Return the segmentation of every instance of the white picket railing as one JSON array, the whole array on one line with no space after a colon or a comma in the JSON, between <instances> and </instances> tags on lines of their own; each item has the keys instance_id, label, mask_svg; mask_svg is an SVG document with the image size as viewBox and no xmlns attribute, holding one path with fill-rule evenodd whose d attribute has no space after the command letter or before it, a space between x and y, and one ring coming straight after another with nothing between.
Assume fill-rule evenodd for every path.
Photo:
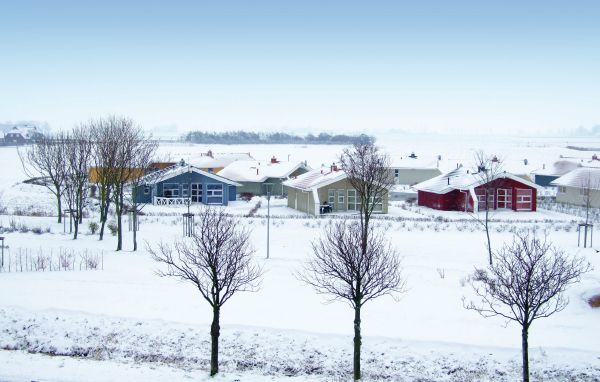
<instances>
[{"instance_id":1,"label":"white picket railing","mask_svg":"<svg viewBox=\"0 0 600 382\"><path fill-rule=\"evenodd\" d=\"M172 206L181 205L186 205L190 202L190 198L184 197L160 197L154 196L153 199L153 204L156 205Z\"/></svg>"}]
</instances>

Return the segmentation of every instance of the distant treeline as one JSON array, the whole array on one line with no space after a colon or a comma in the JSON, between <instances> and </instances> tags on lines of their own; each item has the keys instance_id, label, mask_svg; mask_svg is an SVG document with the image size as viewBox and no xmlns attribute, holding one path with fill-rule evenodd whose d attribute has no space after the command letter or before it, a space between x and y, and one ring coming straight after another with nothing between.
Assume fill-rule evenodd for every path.
<instances>
[{"instance_id":1,"label":"distant treeline","mask_svg":"<svg viewBox=\"0 0 600 382\"><path fill-rule=\"evenodd\" d=\"M210 144L310 144L343 144L366 143L374 143L375 138L366 134L354 135L321 133L317 135L309 134L304 137L286 133L264 133L241 131L217 132L207 132L195 131L188 133L183 137L184 141L195 143Z\"/></svg>"}]
</instances>

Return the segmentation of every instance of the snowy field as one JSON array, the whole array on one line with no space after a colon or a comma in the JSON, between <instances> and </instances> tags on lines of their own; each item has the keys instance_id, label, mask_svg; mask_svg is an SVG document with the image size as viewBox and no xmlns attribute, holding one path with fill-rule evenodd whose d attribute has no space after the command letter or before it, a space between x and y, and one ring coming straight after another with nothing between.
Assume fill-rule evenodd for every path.
<instances>
[{"instance_id":1,"label":"snowy field","mask_svg":"<svg viewBox=\"0 0 600 382\"><path fill-rule=\"evenodd\" d=\"M89 270L1 273L0 283L0 349L0 380L81 381L137 380L142 381L208 379L210 309L193 286L155 275L156 267L145 248L181 237L181 209L147 206L139 234L141 249L134 254L125 218L125 252L113 252L117 240L109 235L101 242L88 233L88 222L96 219L93 215L84 221L82 236L74 242L53 216L53 197L38 186L20 184L24 179L15 148L0 148L0 203L10 214L0 215L0 227L17 227L17 232L6 233L5 261L14 261L19 254L56 253L66 249L97 254L102 258L100 269ZM363 310L363 368L365 380L417 381L514 381L520 377L520 327L495 318L485 319L463 308L462 299L473 297L466 280L475 267L486 265L485 236L476 222L460 213L441 212L395 203L388 214L376 220L400 253L408 289L397 301L388 296L368 303ZM265 269L260 292L238 294L222 308L221 371L216 381L271 381L285 378L290 381L350 381L352 345L352 310L341 302L328 303L295 277L311 254L310 245L331 219L313 219L286 207L285 200L271 200L270 259L266 260L266 200L254 217L244 217L260 199L248 202L238 201L228 207L251 231L256 260ZM497 248L511 238L510 228L534 228L571 254L585 256L596 268L567 292L571 304L562 312L534 323L530 332L532 381L600 381L600 310L590 308L585 300L600 291L600 256L595 250L578 248L574 225L578 217L544 210L532 213L501 213L493 215L492 244ZM257 159L277 158L307 161L313 168L334 161L344 147L279 145L245 146L161 145L160 152L176 160L202 152L249 152ZM390 138L381 142L392 155L442 155L448 168L470 159L482 140L462 138L451 141ZM555 139L536 140L504 138L492 147L514 164L526 157L531 165L554 162L561 155L587 157L592 153L564 149L567 141ZM586 141L585 145L599 147L600 143Z\"/></svg>"}]
</instances>

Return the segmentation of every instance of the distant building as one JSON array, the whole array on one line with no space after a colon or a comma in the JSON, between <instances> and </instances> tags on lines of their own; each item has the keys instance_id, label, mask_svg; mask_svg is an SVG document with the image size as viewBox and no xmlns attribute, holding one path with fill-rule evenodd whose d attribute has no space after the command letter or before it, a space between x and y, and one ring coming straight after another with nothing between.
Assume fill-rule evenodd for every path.
<instances>
[{"instance_id":1,"label":"distant building","mask_svg":"<svg viewBox=\"0 0 600 382\"><path fill-rule=\"evenodd\" d=\"M412 187L418 191L417 201L418 205L440 210L474 212L485 209L487 203L490 209L504 209L518 211L535 211L538 186L534 183L513 174L505 172L496 175L488 184L476 173L461 167ZM492 189L490 193L486 202L486 189Z\"/></svg>"},{"instance_id":2,"label":"distant building","mask_svg":"<svg viewBox=\"0 0 600 382\"><path fill-rule=\"evenodd\" d=\"M273 195L285 195L285 190L282 183L286 180L300 175L307 172L310 168L303 162L282 162L273 157L268 161L244 160L235 161L228 165L217 174L239 183L242 185L238 190L239 194L246 193L256 195L265 195L269 192Z\"/></svg>"},{"instance_id":3,"label":"distant building","mask_svg":"<svg viewBox=\"0 0 600 382\"><path fill-rule=\"evenodd\" d=\"M551 182L573 170L581 166L581 164L575 161L567 160L560 160L555 162L551 165L546 167L545 165L540 169L534 170L532 173L534 182L538 185L544 187L552 187Z\"/></svg>"},{"instance_id":4,"label":"distant building","mask_svg":"<svg viewBox=\"0 0 600 382\"><path fill-rule=\"evenodd\" d=\"M28 125L23 125L19 126L15 126L8 132L4 136L4 145L19 145L33 143L37 139L44 138L43 134L38 131L36 126Z\"/></svg>"},{"instance_id":5,"label":"distant building","mask_svg":"<svg viewBox=\"0 0 600 382\"><path fill-rule=\"evenodd\" d=\"M211 149L204 153L203 153L198 156L191 157L189 160L189 164L209 173L217 173L233 162L241 160L255 160L249 153L213 153Z\"/></svg>"}]
</instances>

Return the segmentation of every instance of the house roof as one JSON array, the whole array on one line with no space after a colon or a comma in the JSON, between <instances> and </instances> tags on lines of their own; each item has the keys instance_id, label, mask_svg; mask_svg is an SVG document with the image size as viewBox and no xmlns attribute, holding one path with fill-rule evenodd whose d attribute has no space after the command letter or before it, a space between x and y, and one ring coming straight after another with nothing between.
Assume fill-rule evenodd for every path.
<instances>
[{"instance_id":1,"label":"house roof","mask_svg":"<svg viewBox=\"0 0 600 382\"><path fill-rule=\"evenodd\" d=\"M248 153L214 153L211 152L197 156L192 157L187 161L192 165L201 168L223 168L236 161L243 160L253 160L254 158Z\"/></svg>"},{"instance_id":2,"label":"house roof","mask_svg":"<svg viewBox=\"0 0 600 382\"><path fill-rule=\"evenodd\" d=\"M477 173L462 166L461 166L451 171L420 183L413 186L413 188L419 191L424 191L439 194L445 194L454 190L468 190L473 189L485 183L484 179L477 175ZM496 179L508 178L537 189L539 186L534 183L510 173L506 172L501 172L494 177L494 181Z\"/></svg>"},{"instance_id":3,"label":"house roof","mask_svg":"<svg viewBox=\"0 0 600 382\"><path fill-rule=\"evenodd\" d=\"M303 162L278 162L274 163L270 161L242 160L239 160L229 164L218 173L219 175L232 180L240 182L263 182L269 178L277 178L282 179L287 178L297 169L306 167Z\"/></svg>"},{"instance_id":4,"label":"house roof","mask_svg":"<svg viewBox=\"0 0 600 382\"><path fill-rule=\"evenodd\" d=\"M179 164L151 173L142 178L140 181L141 184L155 184L188 172L192 172L220 181L220 182L235 186L241 186L241 184L235 182L229 179L223 177L200 169L200 168L190 165L184 165Z\"/></svg>"},{"instance_id":5,"label":"house roof","mask_svg":"<svg viewBox=\"0 0 600 382\"><path fill-rule=\"evenodd\" d=\"M425 169L429 170L438 169L439 165L439 160L435 157L414 157L410 156L403 156L399 158L393 158L390 167L393 169Z\"/></svg>"},{"instance_id":6,"label":"house roof","mask_svg":"<svg viewBox=\"0 0 600 382\"><path fill-rule=\"evenodd\" d=\"M26 125L23 125L19 126L15 126L6 134L20 134L23 138L28 139L29 139L33 138L36 134L40 134L36 126Z\"/></svg>"},{"instance_id":7,"label":"house roof","mask_svg":"<svg viewBox=\"0 0 600 382\"><path fill-rule=\"evenodd\" d=\"M575 169L560 177L556 179L549 184L559 186L564 186L578 188L587 188L589 184L590 189L600 190L600 168L593 168L581 167Z\"/></svg>"},{"instance_id":8,"label":"house roof","mask_svg":"<svg viewBox=\"0 0 600 382\"><path fill-rule=\"evenodd\" d=\"M314 190L346 178L346 173L342 170L337 170L333 171L329 168L322 167L322 168L309 171L293 179L288 180L282 183L286 186L306 191Z\"/></svg>"},{"instance_id":9,"label":"house roof","mask_svg":"<svg viewBox=\"0 0 600 382\"><path fill-rule=\"evenodd\" d=\"M581 166L580 163L569 160L560 160L555 162L550 166L546 168L538 169L533 171L532 174L536 175L551 176L561 176Z\"/></svg>"}]
</instances>

